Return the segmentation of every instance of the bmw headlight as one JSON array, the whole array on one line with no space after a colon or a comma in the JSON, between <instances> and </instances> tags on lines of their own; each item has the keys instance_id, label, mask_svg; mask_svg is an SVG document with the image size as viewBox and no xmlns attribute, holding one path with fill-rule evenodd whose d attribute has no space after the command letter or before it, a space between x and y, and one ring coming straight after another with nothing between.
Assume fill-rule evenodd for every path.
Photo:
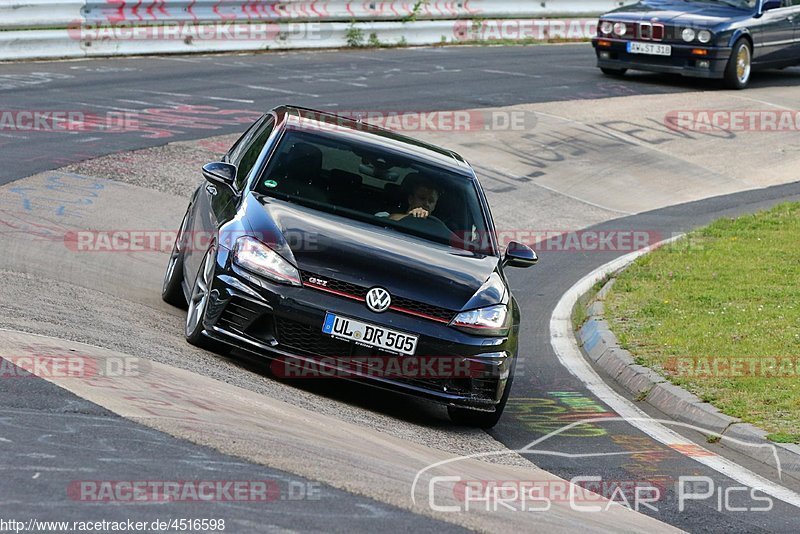
<instances>
[{"instance_id":1,"label":"bmw headlight","mask_svg":"<svg viewBox=\"0 0 800 534\"><path fill-rule=\"evenodd\" d=\"M612 22L608 21L602 21L600 25L600 32L605 35L607 35L611 34L614 28L614 26Z\"/></svg>"},{"instance_id":2,"label":"bmw headlight","mask_svg":"<svg viewBox=\"0 0 800 534\"><path fill-rule=\"evenodd\" d=\"M710 31L706 30L702 30L697 33L697 37L698 41L704 44L708 43L712 38L712 34Z\"/></svg>"},{"instance_id":3,"label":"bmw headlight","mask_svg":"<svg viewBox=\"0 0 800 534\"><path fill-rule=\"evenodd\" d=\"M301 286L300 275L297 269L266 245L250 236L245 236L238 239L236 243L233 258L234 263L248 271L278 283Z\"/></svg>"},{"instance_id":4,"label":"bmw headlight","mask_svg":"<svg viewBox=\"0 0 800 534\"><path fill-rule=\"evenodd\" d=\"M461 312L450 322L451 326L461 329L470 333L488 335L505 335L508 331L508 326L509 317L507 305L500 304L478 309Z\"/></svg>"},{"instance_id":5,"label":"bmw headlight","mask_svg":"<svg viewBox=\"0 0 800 534\"><path fill-rule=\"evenodd\" d=\"M619 36L623 36L626 34L627 28L625 23L621 22L618 22L613 25L613 30L615 34Z\"/></svg>"},{"instance_id":6,"label":"bmw headlight","mask_svg":"<svg viewBox=\"0 0 800 534\"><path fill-rule=\"evenodd\" d=\"M682 37L684 41L689 42L693 41L695 37L696 33L695 32L692 28L685 28L682 32Z\"/></svg>"}]
</instances>

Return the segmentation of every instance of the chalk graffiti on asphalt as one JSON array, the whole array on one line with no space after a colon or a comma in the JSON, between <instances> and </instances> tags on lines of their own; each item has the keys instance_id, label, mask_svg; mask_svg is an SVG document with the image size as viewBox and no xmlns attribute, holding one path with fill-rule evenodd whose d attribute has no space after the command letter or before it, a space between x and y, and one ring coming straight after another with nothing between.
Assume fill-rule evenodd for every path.
<instances>
[{"instance_id":1,"label":"chalk graffiti on asphalt","mask_svg":"<svg viewBox=\"0 0 800 534\"><path fill-rule=\"evenodd\" d=\"M523 398L510 398L506 408L506 413L520 422L525 429L542 434L548 434L560 429L569 424L586 419L602 417L613 417L617 415L607 409L597 401L580 392L572 391L555 391L546 393L550 398L541 397ZM607 435L607 430L592 423L578 425L559 434L559 436L574 437L597 437Z\"/></svg>"},{"instance_id":2,"label":"chalk graffiti on asphalt","mask_svg":"<svg viewBox=\"0 0 800 534\"><path fill-rule=\"evenodd\" d=\"M77 174L57 173L47 177L42 184L28 184L11 187L5 190L12 195L4 194L0 197L0 207L16 211L20 210L26 213L35 213L41 216L51 216L62 217L66 216L81 217L84 207L92 204L106 186L107 182L101 179L86 177Z\"/></svg>"}]
</instances>

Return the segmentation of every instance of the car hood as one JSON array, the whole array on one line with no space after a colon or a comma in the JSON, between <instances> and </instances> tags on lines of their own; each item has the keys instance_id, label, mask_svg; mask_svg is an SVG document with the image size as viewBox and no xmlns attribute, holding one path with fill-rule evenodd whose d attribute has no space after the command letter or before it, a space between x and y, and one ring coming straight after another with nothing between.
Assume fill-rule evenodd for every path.
<instances>
[{"instance_id":1,"label":"car hood","mask_svg":"<svg viewBox=\"0 0 800 534\"><path fill-rule=\"evenodd\" d=\"M651 21L656 18L658 22L669 24L689 24L710 27L739 18L747 18L751 16L750 12L722 4L715 4L699 1L675 1L669 0L664 2L656 1L640 2L636 4L622 7L604 14L601 18L606 18L623 21L638 21L642 20Z\"/></svg>"},{"instance_id":2,"label":"car hood","mask_svg":"<svg viewBox=\"0 0 800 534\"><path fill-rule=\"evenodd\" d=\"M453 310L471 309L507 301L507 292L501 277L494 273L498 268L499 258L461 250L421 239L392 230L265 196L250 195L245 199L244 209L248 223L256 236L300 269L324 279L334 279L365 287L382 286L393 295Z\"/></svg>"}]
</instances>

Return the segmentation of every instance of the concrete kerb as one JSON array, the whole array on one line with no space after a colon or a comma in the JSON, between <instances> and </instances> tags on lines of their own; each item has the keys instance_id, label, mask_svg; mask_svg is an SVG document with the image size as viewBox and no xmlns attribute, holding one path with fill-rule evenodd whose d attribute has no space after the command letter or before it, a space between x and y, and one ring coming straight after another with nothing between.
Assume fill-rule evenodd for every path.
<instances>
[{"instance_id":1,"label":"concrete kerb","mask_svg":"<svg viewBox=\"0 0 800 534\"><path fill-rule=\"evenodd\" d=\"M621 346L604 317L604 303L615 281L614 276L628 266L626 265L613 273L594 298L585 305L587 319L575 335L584 355L594 362L628 392L635 401L648 403L675 420L709 430L709 437L720 437L719 441L723 446L774 468L776 459L770 447L757 447L752 445L772 445L777 455L782 471L794 477L800 477L800 445L775 443L766 438L767 432L733 417L723 414L719 410L695 395L669 382L654 370L637 364L632 354Z\"/></svg>"}]
</instances>

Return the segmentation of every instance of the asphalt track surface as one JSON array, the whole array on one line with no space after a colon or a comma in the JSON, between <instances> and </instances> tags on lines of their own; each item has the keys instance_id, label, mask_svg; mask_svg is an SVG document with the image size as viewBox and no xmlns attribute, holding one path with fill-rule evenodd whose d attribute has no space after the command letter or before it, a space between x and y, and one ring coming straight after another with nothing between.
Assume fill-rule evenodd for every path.
<instances>
[{"instance_id":1,"label":"asphalt track surface","mask_svg":"<svg viewBox=\"0 0 800 534\"><path fill-rule=\"evenodd\" d=\"M285 102L327 110L448 110L508 106L514 104L691 91L708 87L708 82L647 74L628 76L624 82L603 77L593 66L593 56L587 44L543 47L455 47L390 50L204 56L176 56L33 63L7 63L0 66L0 109L11 111L78 111L83 113L128 112L141 124L141 131L126 131L105 135L77 132L65 139L63 132L0 132L0 149L5 155L0 174L0 185L8 181L108 153L159 145L167 142L241 131L254 114ZM753 79L753 87L797 84L798 72L789 70L765 73ZM178 104L198 107L157 121L158 110Z\"/></svg>"},{"instance_id":2,"label":"asphalt track surface","mask_svg":"<svg viewBox=\"0 0 800 534\"><path fill-rule=\"evenodd\" d=\"M594 68L590 50L583 46L504 48L469 47L237 56L144 58L4 65L0 79L0 101L4 110L82 110L137 112L176 105L207 106L190 109L185 116L227 117L230 123L212 130L205 121L152 122L150 112L141 131L98 135L33 132L0 138L4 162L0 174L0 184L103 154L241 130L255 112L286 101L326 109L430 110L493 107L523 103L695 91L703 87L701 82L653 75L632 76L623 83L602 77ZM119 479L130 478L144 466L161 478L176 463L189 458L199 474L223 465L227 475L261 468L263 477L284 480L301 478L243 462L135 425L42 381L30 378L23 386L3 385L3 403L9 406L2 420L17 433L3 469L16 475L14 487L30 490L0 497L1 508L12 506L16 514L39 509L49 488L29 484L38 468L58 470L63 464L76 471L97 461L97 452L77 445L84 424L99 442L108 444L109 457L120 459L114 451L126 451L127 462L118 462ZM537 268L509 273L523 311L522 367L513 389L508 413L490 434L513 450L564 425L563 413L593 416L611 413L559 364L549 343L550 312L562 294L583 275L620 254L616 252L584 254L576 252L545 255ZM687 511L679 511L671 485L681 475L707 475L721 488L737 486L735 482L651 440L625 423L592 424L573 435L551 437L543 448L578 456L536 455L529 458L539 466L561 477L596 475L612 481L663 478L668 492L656 511L641 511L689 531L796 532L798 510L777 500L769 513L719 511L715 501L691 503ZM362 498L323 488L325 506L301 508L286 500L267 521L242 508L235 511L243 526L281 526L300 530L329 528L324 515L314 516L314 510L337 512L342 530L363 528L362 520L379 517L392 522L398 530L452 527ZM790 184L670 207L605 223L597 229L639 229L669 236L725 216L750 212L789 199L800 199L800 185ZM46 459L48 442L60 434L76 441L74 455ZM797 70L763 74L754 80L756 86L796 85ZM580 458L581 453L624 451L647 456L634 460L614 456ZM715 450L774 480L770 471L720 448ZM154 448L164 452L157 460L145 461ZM119 507L119 517L130 517L129 510ZM797 481L783 481L797 490ZM691 436L707 447L702 436ZM18 462L28 457L25 470ZM191 516L185 507L177 512Z\"/></svg>"}]
</instances>

